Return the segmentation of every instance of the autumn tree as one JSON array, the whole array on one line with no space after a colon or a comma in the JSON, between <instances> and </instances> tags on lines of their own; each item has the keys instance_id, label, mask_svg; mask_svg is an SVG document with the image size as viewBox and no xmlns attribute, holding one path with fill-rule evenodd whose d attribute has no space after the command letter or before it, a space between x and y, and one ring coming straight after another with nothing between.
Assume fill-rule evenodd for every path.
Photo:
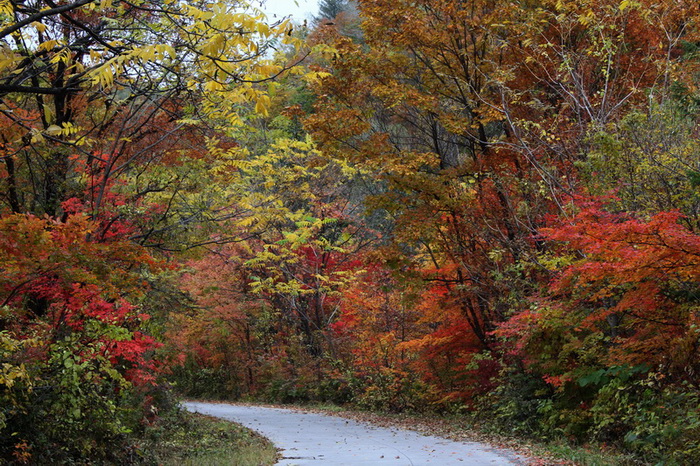
<instances>
[{"instance_id":1,"label":"autumn tree","mask_svg":"<svg viewBox=\"0 0 700 466\"><path fill-rule=\"evenodd\" d=\"M536 230L537 215L550 201L536 187L536 173L501 142L508 134L502 115L492 103L498 89L490 81L503 72L492 55L497 53L500 32L495 25L509 4L495 5L491 2L475 2L469 10L451 2L411 4L406 3L360 2L367 48L340 36L333 42L338 52L329 69L333 76L324 79L318 93L323 96L316 113L307 119L307 126L326 151L339 157L349 157L386 181L388 191L374 199L374 206L385 210L395 221L396 253L411 256L414 270L421 270L427 282L441 283L449 288L453 304L460 307L463 317L484 347L488 347L493 323L505 318L498 298L508 293L498 287L506 282L493 280L492 271L502 270L523 258L527 246L525 238ZM530 212L522 219L518 218L516 205Z\"/></svg>"},{"instance_id":2,"label":"autumn tree","mask_svg":"<svg viewBox=\"0 0 700 466\"><path fill-rule=\"evenodd\" d=\"M692 231L697 232L699 211L697 187L699 181L696 175L700 162L696 148L697 115L677 100L660 105L653 105L645 111L635 111L616 122L591 133L589 141L590 149L587 159L579 164L582 180L591 194L605 196L614 193L608 208L614 211L629 211L644 215L652 215L667 211L679 211L684 215L679 219Z\"/></svg>"},{"instance_id":3,"label":"autumn tree","mask_svg":"<svg viewBox=\"0 0 700 466\"><path fill-rule=\"evenodd\" d=\"M281 70L269 60L262 59L271 45L269 37L286 32L284 24L269 26L260 21L259 13L234 2L215 8L202 4L178 5L163 3L133 5L125 1L97 6L87 1L57 6L52 3L35 2L16 5L8 3L5 24L0 37L6 39L2 86L5 123L18 130L3 141L7 155L3 157L8 174L8 207L55 214L60 211L60 203L71 195L75 179L71 154L79 154L89 166L102 164L105 168L95 196L97 210L109 180L137 161L143 162L172 145L174 132L185 128L185 120L200 114L232 115L230 105L251 99L264 109L264 97L252 84L266 79ZM19 192L19 173L29 180L27 192ZM148 125L161 120L157 134Z\"/></svg>"},{"instance_id":4,"label":"autumn tree","mask_svg":"<svg viewBox=\"0 0 700 466\"><path fill-rule=\"evenodd\" d=\"M109 449L125 447L124 432L134 427L120 404L129 387L138 387L136 391L147 392L155 381L155 364L152 355L157 346L153 338L140 331L142 322L150 318L136 305L145 292L140 272L156 273L159 266L146 251L124 238L100 242L91 241L87 236L98 227L83 214L72 215L64 222L18 214L0 218L0 268L3 272L0 282L0 335L3 341L0 356L4 369L0 377L2 406L0 413L0 454L3 458L44 462L68 461L72 458L119 458ZM72 441L63 448L54 448L65 443L66 435Z\"/></svg>"},{"instance_id":5,"label":"autumn tree","mask_svg":"<svg viewBox=\"0 0 700 466\"><path fill-rule=\"evenodd\" d=\"M695 37L691 9L680 15L668 15L654 5L610 2L468 2L425 2L413 3L370 1L360 3L366 46L328 32L337 52L318 91L323 99L306 125L328 153L353 159L387 181L387 192L374 202L396 218L395 238L428 281L444 282L483 347L491 347L490 333L506 316L510 303L502 299L529 285L528 275L540 269L533 257L543 244L531 241L549 213L561 211L577 188L575 161L585 157L588 129L621 117L626 109L645 102L639 88L669 81L681 40ZM651 26L643 37L635 31Z\"/></svg>"},{"instance_id":6,"label":"autumn tree","mask_svg":"<svg viewBox=\"0 0 700 466\"><path fill-rule=\"evenodd\" d=\"M177 4L170 2L71 2L1 2L0 121L1 256L0 317L3 398L0 425L2 458L26 462L67 462L87 459L121 462L119 454L129 452L127 433L153 420L148 393L154 386L157 365L153 358L157 344L145 332L149 315L139 306L153 301L149 288L166 268L144 245L165 250L184 249L203 238L209 241L209 225L223 216L220 199L204 197L206 165L213 159L205 140L241 123L237 112L253 107L259 114L267 112L269 86L259 86L286 68L272 61L271 46L292 41L286 23L266 24L258 11L238 2ZM222 140L220 149L235 144L229 139ZM68 424L68 435L55 429Z\"/></svg>"},{"instance_id":7,"label":"autumn tree","mask_svg":"<svg viewBox=\"0 0 700 466\"><path fill-rule=\"evenodd\" d=\"M192 271L186 278L185 285L198 304L197 319L177 318L176 346L203 368L213 368L229 374L233 391L254 393L276 384L298 384L300 393L304 386L316 385L322 377L321 367L328 358L336 357L335 342L328 328L338 317L341 290L352 281L358 262L354 256L375 238L358 220L358 205L352 201L353 177L357 172L347 165L326 159L309 140L302 141L280 138L262 151L236 146L220 156L215 172L220 186L238 215L223 223L219 236L229 238L222 244L211 244L201 258L189 263ZM214 346L216 341L222 342L215 327L201 328L202 324L213 319L227 329L224 339L230 339L229 343ZM186 335L179 330L181 325L193 333ZM203 348L199 355L192 351L197 347ZM242 361L246 361L244 370L239 370ZM232 351L237 351L236 356L226 357Z\"/></svg>"}]
</instances>

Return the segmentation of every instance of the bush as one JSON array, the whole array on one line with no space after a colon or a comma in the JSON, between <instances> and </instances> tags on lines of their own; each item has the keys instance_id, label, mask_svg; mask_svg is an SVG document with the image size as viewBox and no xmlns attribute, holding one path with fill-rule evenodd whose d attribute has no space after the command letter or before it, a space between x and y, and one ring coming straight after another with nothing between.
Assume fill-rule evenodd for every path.
<instances>
[{"instance_id":1,"label":"bush","mask_svg":"<svg viewBox=\"0 0 700 466\"><path fill-rule=\"evenodd\" d=\"M189 356L183 365L177 365L172 368L172 373L169 378L181 395L188 397L206 399L237 399L246 392L242 379L231 369L223 366L215 367L200 367Z\"/></svg>"},{"instance_id":2,"label":"bush","mask_svg":"<svg viewBox=\"0 0 700 466\"><path fill-rule=\"evenodd\" d=\"M490 430L509 435L542 436L546 435L542 426L542 418L553 409L552 390L542 379L512 367L504 366L499 375L500 382L494 390L478 398L474 404L477 416L490 421L486 427Z\"/></svg>"},{"instance_id":3,"label":"bush","mask_svg":"<svg viewBox=\"0 0 700 466\"><path fill-rule=\"evenodd\" d=\"M545 382L542 377L510 367L500 373L500 382L494 390L477 400L477 416L489 420L488 429L509 435L529 436L544 440L557 440L563 438L575 443L599 442L610 445L647 463L678 465L694 464L700 456L700 395L697 388L688 383L664 383L666 378L656 373L648 373L644 366L618 366L605 369L589 370L576 380L567 382L556 388Z\"/></svg>"},{"instance_id":4,"label":"bush","mask_svg":"<svg viewBox=\"0 0 700 466\"><path fill-rule=\"evenodd\" d=\"M354 394L353 402L363 409L394 412L406 412L425 411L430 403L428 397L429 391L427 386L414 374L387 367L381 367L375 370L356 375L351 379L350 386Z\"/></svg>"},{"instance_id":5,"label":"bush","mask_svg":"<svg viewBox=\"0 0 700 466\"><path fill-rule=\"evenodd\" d=\"M622 439L622 446L644 460L651 462L664 462L668 464L693 464L700 456L700 397L697 390L685 383L678 385L664 386L660 385L656 374L651 373L647 378L628 383L618 378L612 380L600 390L591 409L595 425L593 433L602 441L614 441Z\"/></svg>"},{"instance_id":6,"label":"bush","mask_svg":"<svg viewBox=\"0 0 700 466\"><path fill-rule=\"evenodd\" d=\"M89 345L81 345L69 338L46 346L34 342L14 340L3 332L0 347L0 366L20 368L22 373L0 377L0 385L5 385L0 392L0 461L37 464L92 464L109 463L130 464L139 460L132 435L141 431L150 413L152 421L167 395L153 390L153 386L135 387L106 358L98 356L99 350ZM46 351L43 356L29 359L29 355L40 350Z\"/></svg>"}]
</instances>

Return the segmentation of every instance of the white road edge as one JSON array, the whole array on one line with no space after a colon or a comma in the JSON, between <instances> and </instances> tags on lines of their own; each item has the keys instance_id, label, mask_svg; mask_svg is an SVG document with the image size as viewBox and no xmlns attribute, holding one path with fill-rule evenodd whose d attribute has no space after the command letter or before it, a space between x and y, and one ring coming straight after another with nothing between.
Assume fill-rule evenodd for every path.
<instances>
[{"instance_id":1,"label":"white road edge","mask_svg":"<svg viewBox=\"0 0 700 466\"><path fill-rule=\"evenodd\" d=\"M426 436L409 430L378 427L339 417L287 409L260 407L221 403L185 402L183 406L190 411L210 415L235 422L258 432L272 441L281 452L282 458L276 465L290 466L295 465L343 466L404 465L410 466L431 465L449 466L454 465L527 465L527 459L511 451L492 447L485 444L473 442L457 442L433 436Z\"/></svg>"}]
</instances>

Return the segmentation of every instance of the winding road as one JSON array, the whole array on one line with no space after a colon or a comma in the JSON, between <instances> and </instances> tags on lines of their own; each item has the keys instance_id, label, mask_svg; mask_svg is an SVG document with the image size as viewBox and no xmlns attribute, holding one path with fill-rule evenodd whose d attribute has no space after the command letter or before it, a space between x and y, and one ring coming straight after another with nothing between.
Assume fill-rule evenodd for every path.
<instances>
[{"instance_id":1,"label":"winding road","mask_svg":"<svg viewBox=\"0 0 700 466\"><path fill-rule=\"evenodd\" d=\"M183 404L188 410L233 421L258 432L272 441L281 451L282 459L276 464L285 466L300 465L338 466L401 465L417 466L422 465L526 465L526 459L511 451L494 448L484 444L472 442L457 442L436 437L422 435L408 430L378 427L348 419L332 416L287 409L261 407L219 403L187 402Z\"/></svg>"}]
</instances>

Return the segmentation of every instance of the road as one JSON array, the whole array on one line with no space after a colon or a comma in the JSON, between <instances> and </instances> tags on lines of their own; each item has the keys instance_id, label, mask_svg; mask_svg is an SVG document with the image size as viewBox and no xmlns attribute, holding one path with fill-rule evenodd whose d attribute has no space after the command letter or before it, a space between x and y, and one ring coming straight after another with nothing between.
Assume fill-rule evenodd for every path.
<instances>
[{"instance_id":1,"label":"road","mask_svg":"<svg viewBox=\"0 0 700 466\"><path fill-rule=\"evenodd\" d=\"M525 459L510 451L495 448L485 444L470 442L456 442L436 437L422 435L408 430L378 427L338 417L295 410L219 403L185 402L185 406L188 410L233 421L258 432L272 441L281 451L282 459L276 464L285 466L300 465L337 466L432 465L526 465Z\"/></svg>"}]
</instances>

